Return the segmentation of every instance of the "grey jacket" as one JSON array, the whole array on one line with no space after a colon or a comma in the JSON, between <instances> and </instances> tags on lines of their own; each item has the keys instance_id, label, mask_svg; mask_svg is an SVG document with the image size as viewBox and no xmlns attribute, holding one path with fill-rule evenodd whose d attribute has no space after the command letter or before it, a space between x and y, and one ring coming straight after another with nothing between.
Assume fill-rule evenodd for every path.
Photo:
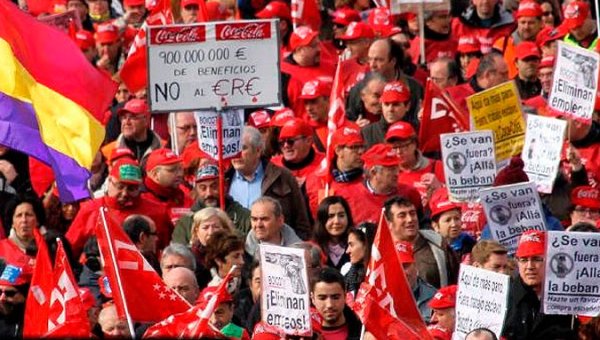
<instances>
[{"instance_id":1,"label":"grey jacket","mask_svg":"<svg viewBox=\"0 0 600 340\"><path fill-rule=\"evenodd\" d=\"M284 224L281 231L282 239L281 246L289 246L295 243L302 241L291 227L286 224ZM258 259L258 253L260 241L257 239L253 230L248 233L245 244L245 251L251 256Z\"/></svg>"}]
</instances>

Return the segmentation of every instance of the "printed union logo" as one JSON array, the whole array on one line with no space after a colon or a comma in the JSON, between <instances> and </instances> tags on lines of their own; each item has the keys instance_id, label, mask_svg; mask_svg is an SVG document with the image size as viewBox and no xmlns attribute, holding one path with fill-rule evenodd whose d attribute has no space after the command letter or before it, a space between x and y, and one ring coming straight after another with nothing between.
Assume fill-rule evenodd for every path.
<instances>
[{"instance_id":1,"label":"printed union logo","mask_svg":"<svg viewBox=\"0 0 600 340\"><path fill-rule=\"evenodd\" d=\"M569 254L565 253L558 253L553 255L551 259L550 266L552 272L559 278L565 278L573 270L574 266L574 262L572 258Z\"/></svg>"}]
</instances>

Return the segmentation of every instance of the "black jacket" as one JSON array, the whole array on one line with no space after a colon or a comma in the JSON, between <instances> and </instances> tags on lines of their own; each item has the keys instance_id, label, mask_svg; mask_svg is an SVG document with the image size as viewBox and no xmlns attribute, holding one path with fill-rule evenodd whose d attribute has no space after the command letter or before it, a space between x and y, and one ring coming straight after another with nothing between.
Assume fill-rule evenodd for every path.
<instances>
[{"instance_id":1,"label":"black jacket","mask_svg":"<svg viewBox=\"0 0 600 340\"><path fill-rule=\"evenodd\" d=\"M505 321L503 335L508 340L531 340L542 339L546 340L557 339L577 339L577 334L578 322L568 315L548 315L541 313L541 303L533 289L525 285L519 275L511 281L509 293L509 301L507 315ZM570 327L573 321L573 328Z\"/></svg>"}]
</instances>

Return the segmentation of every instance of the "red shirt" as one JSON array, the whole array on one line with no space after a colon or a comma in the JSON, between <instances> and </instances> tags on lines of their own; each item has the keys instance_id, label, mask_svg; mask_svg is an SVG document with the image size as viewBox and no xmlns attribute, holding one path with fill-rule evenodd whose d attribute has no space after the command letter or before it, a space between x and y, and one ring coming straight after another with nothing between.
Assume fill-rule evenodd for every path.
<instances>
[{"instance_id":1,"label":"red shirt","mask_svg":"<svg viewBox=\"0 0 600 340\"><path fill-rule=\"evenodd\" d=\"M458 43L455 36L451 34L450 39L446 40L441 40L425 39L425 58L427 64L441 57L445 57L454 58L456 51ZM411 43L411 46L409 50L413 63L418 65L420 62L420 37L416 36Z\"/></svg>"},{"instance_id":2,"label":"red shirt","mask_svg":"<svg viewBox=\"0 0 600 340\"><path fill-rule=\"evenodd\" d=\"M426 197L427 193L426 187L425 187L420 184L421 178L424 174L433 173L436 177L441 183L445 183L443 164L439 160L435 160L427 159L428 164L420 170L400 171L398 178L398 183L414 187L418 190L420 194L422 199Z\"/></svg>"},{"instance_id":3,"label":"red shirt","mask_svg":"<svg viewBox=\"0 0 600 340\"><path fill-rule=\"evenodd\" d=\"M303 184L308 176L316 171L319 167L321 163L325 156L323 153L318 152L313 149L314 153L314 157L312 161L301 168L297 168L293 169L284 164L284 160L282 155L274 156L271 160L272 163L278 166L287 168L294 176L298 180L300 184Z\"/></svg>"},{"instance_id":4,"label":"red shirt","mask_svg":"<svg viewBox=\"0 0 600 340\"><path fill-rule=\"evenodd\" d=\"M462 22L460 18L456 17L452 19L451 30L453 36L457 37L470 36L478 38L481 46L482 53L489 53L491 50L495 41L501 37L508 36L511 34L515 27L514 23L510 23L499 26L489 28L477 27L468 25Z\"/></svg>"},{"instance_id":5,"label":"red shirt","mask_svg":"<svg viewBox=\"0 0 600 340\"><path fill-rule=\"evenodd\" d=\"M351 88L364 78L365 74L369 71L369 67L368 63L362 64L359 63L357 58L352 58L347 60L342 61L340 65L340 81L342 85L343 92L343 97L346 98Z\"/></svg>"},{"instance_id":6,"label":"red shirt","mask_svg":"<svg viewBox=\"0 0 600 340\"><path fill-rule=\"evenodd\" d=\"M347 323L343 325L338 327L322 327L321 333L322 337L322 339L327 340L346 340L348 337L348 330Z\"/></svg>"}]
</instances>

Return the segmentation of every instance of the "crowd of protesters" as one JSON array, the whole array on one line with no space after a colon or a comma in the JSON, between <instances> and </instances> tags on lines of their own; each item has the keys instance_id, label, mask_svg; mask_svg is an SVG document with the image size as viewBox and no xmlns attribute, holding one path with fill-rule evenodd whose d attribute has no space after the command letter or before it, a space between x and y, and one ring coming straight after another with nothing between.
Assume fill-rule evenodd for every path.
<instances>
[{"instance_id":1,"label":"crowd of protesters","mask_svg":"<svg viewBox=\"0 0 600 340\"><path fill-rule=\"evenodd\" d=\"M455 324L457 282L460 263L511 275L508 309L502 336L506 339L600 339L600 319L542 314L540 309L544 272L544 232L530 231L522 234L515 256L491 237L480 203L453 203L447 189L439 152L422 153L418 140L427 77L444 90L469 119L466 97L514 79L526 113L549 115L547 107L558 40L594 51L599 50L594 0L452 0L450 9L396 15L368 0L321 1L321 27L299 26L294 31L289 1L182 0L171 3L177 23L195 23L201 6L207 7L209 20L279 19L280 52L283 107L246 111L239 156L225 163L225 188L219 188L219 165L199 148L197 124L192 111L151 115L144 90L132 94L119 79L119 70L147 13L144 0L61 0L54 6L58 10L77 10L83 28L73 37L87 59L120 84L113 103L105 115L106 139L95 160L89 185L92 199L62 204L48 168L22 153L0 146L0 257L5 265L21 267L23 275L12 283L0 277L0 338L21 338L26 299L37 250L33 231L38 228L53 253L57 237L64 240L88 313L95 337L132 337L99 283L103 271L95 235L99 206L107 207L111 219L119 224L163 281L192 305L222 281L233 265L238 266L228 290L231 296L219 305L210 322L231 338L278 339L261 320L261 272L258 250L261 243L306 249L312 305L321 318L314 339L357 339L370 336L348 305L364 281L382 211L417 307L435 339L451 339ZM596 111L591 124L569 121L561 167L551 194L540 194L548 230L597 232L600 222L600 121ZM323 169L329 134L327 123L334 76L340 55L340 78L347 122L330 136L330 168ZM521 158L517 155L496 176L494 187L528 181ZM488 329L474 329L465 339L497 339ZM420 40L424 38L425 56L421 57ZM27 1L18 1L21 8L27 11ZM418 20L424 20L423 32L419 32Z\"/></svg>"}]
</instances>

